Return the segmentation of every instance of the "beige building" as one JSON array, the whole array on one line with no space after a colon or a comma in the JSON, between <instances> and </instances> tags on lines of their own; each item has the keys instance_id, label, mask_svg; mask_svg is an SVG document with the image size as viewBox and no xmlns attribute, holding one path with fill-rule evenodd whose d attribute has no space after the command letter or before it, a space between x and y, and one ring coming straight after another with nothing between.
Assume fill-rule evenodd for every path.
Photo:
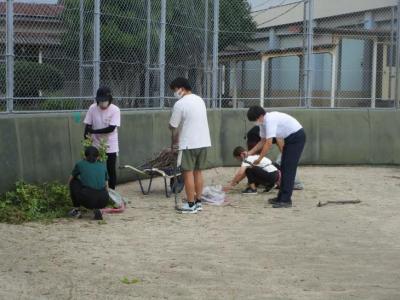
<instances>
[{"instance_id":1,"label":"beige building","mask_svg":"<svg viewBox=\"0 0 400 300\"><path fill-rule=\"evenodd\" d=\"M397 0L315 0L314 20L313 93L312 105L317 106L358 106L384 107L393 106L395 94L396 30ZM301 2L253 12L253 17L258 27L258 32L244 45L227 47L220 55L223 82L221 90L222 95L228 98L237 99L232 101L233 105L242 106L261 101L266 106L299 106L304 98L304 48L305 42L304 17L304 5Z\"/></svg>"}]
</instances>

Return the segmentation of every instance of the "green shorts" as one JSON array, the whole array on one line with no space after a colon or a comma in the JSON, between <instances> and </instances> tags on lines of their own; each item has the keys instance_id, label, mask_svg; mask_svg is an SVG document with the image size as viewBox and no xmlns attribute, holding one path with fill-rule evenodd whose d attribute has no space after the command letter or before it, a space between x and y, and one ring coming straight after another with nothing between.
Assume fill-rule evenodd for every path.
<instances>
[{"instance_id":1,"label":"green shorts","mask_svg":"<svg viewBox=\"0 0 400 300\"><path fill-rule=\"evenodd\" d=\"M207 148L199 148L197 149L192 149L182 150L181 165L182 170L185 171L203 170L207 168Z\"/></svg>"}]
</instances>

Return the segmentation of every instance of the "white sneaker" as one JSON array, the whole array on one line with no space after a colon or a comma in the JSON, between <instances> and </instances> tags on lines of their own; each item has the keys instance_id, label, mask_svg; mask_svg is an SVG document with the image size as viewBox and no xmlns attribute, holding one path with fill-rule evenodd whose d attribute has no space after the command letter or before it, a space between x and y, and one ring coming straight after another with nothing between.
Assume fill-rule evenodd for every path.
<instances>
[{"instance_id":1,"label":"white sneaker","mask_svg":"<svg viewBox=\"0 0 400 300\"><path fill-rule=\"evenodd\" d=\"M202 202L196 202L196 205L195 203L197 210L198 211L202 211L203 210L202 206Z\"/></svg>"},{"instance_id":2,"label":"white sneaker","mask_svg":"<svg viewBox=\"0 0 400 300\"><path fill-rule=\"evenodd\" d=\"M188 202L187 202L183 204L183 206L179 209L182 214L193 214L197 213L197 205L195 204L191 207L190 207Z\"/></svg>"}]
</instances>

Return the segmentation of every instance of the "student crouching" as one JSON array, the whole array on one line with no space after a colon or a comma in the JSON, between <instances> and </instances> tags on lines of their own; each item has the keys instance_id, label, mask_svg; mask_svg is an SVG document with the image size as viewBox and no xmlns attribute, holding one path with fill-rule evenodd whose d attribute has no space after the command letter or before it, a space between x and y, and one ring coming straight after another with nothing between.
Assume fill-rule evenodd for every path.
<instances>
[{"instance_id":1,"label":"student crouching","mask_svg":"<svg viewBox=\"0 0 400 300\"><path fill-rule=\"evenodd\" d=\"M85 159L78 162L75 166L69 179L70 194L74 207L69 214L73 217L77 218L81 217L80 207L82 206L88 209L92 209L94 213L94 220L102 220L102 214L100 210L107 205L109 198L107 183L108 176L105 164L99 161L99 152L97 148L90 146L85 149Z\"/></svg>"},{"instance_id":2,"label":"student crouching","mask_svg":"<svg viewBox=\"0 0 400 300\"><path fill-rule=\"evenodd\" d=\"M242 162L240 167L236 173L234 177L230 182L229 186L225 187L224 190L227 191L232 188L245 178L247 177L248 183L247 188L241 192L243 194L251 195L257 194L257 187L264 186L264 192L269 192L278 183L279 179L279 171L268 158L264 157L257 164L256 161L261 157L257 155L246 156L247 154L246 150L243 147L239 146L233 150L233 156L238 160Z\"/></svg>"}]
</instances>

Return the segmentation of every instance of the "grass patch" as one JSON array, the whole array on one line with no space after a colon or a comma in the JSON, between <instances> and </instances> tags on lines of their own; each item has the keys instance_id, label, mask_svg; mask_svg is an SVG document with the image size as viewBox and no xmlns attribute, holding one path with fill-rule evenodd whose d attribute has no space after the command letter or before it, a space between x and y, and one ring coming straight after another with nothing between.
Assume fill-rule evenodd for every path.
<instances>
[{"instance_id":1,"label":"grass patch","mask_svg":"<svg viewBox=\"0 0 400 300\"><path fill-rule=\"evenodd\" d=\"M42 221L47 222L56 218L65 217L71 207L71 203L68 186L58 183L46 183L39 185L28 184L23 182L17 182L12 190L0 196L0 222L4 223L19 224L31 221Z\"/></svg>"}]
</instances>

